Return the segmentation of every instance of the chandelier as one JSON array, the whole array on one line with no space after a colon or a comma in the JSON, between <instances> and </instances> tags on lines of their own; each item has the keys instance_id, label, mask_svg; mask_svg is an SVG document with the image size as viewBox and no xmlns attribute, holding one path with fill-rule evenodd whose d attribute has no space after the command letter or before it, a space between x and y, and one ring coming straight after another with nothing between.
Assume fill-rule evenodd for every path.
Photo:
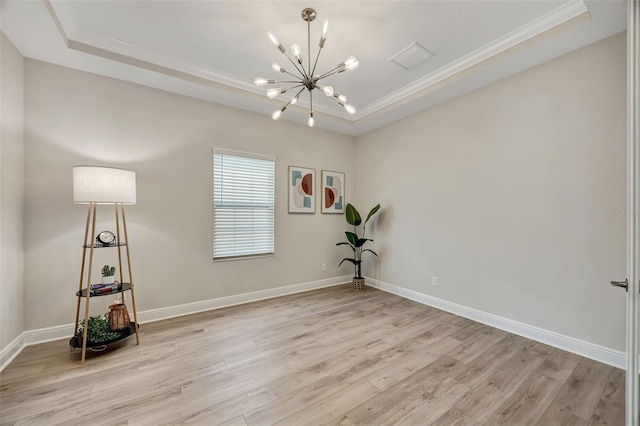
<instances>
[{"instance_id":1,"label":"chandelier","mask_svg":"<svg viewBox=\"0 0 640 426\"><path fill-rule=\"evenodd\" d=\"M321 91L327 96L335 98L338 104L344 108L348 114L353 115L356 111L355 107L347 103L347 97L335 92L332 86L319 84L319 81L332 75L346 71L358 68L360 62L352 55L332 69L320 75L315 74L316 67L321 51L325 44L328 25L328 21L324 22L318 50L313 67L311 65L310 23L316 18L316 11L311 8L305 8L302 12L302 19L307 22L308 32L308 57L307 68L304 64L299 44L292 44L291 49L294 59L289 56L285 47L280 43L272 32L268 32L269 39L279 51L287 57L299 75L293 73L276 63L272 64L272 70L291 76L292 80L279 80L256 78L253 83L258 87L279 83L292 84L288 87L269 88L266 92L268 98L273 99L291 90L300 89L283 107L273 112L272 118L277 121L288 106L296 104L300 95L306 88L309 92L309 110L308 127L314 127L313 92L315 88Z\"/></svg>"}]
</instances>

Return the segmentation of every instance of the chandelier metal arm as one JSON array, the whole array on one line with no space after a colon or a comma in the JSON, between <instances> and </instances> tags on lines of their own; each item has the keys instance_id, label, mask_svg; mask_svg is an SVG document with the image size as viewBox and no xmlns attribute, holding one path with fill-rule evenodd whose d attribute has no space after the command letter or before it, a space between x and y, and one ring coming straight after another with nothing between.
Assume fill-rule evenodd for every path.
<instances>
[{"instance_id":1,"label":"chandelier metal arm","mask_svg":"<svg viewBox=\"0 0 640 426\"><path fill-rule=\"evenodd\" d=\"M300 90L296 95L295 97L298 97L303 90L304 92L305 88L306 87L302 87L302 89L300 89ZM297 87L299 87L298 85Z\"/></svg>"},{"instance_id":2,"label":"chandelier metal arm","mask_svg":"<svg viewBox=\"0 0 640 426\"><path fill-rule=\"evenodd\" d=\"M300 91L304 90L305 87L303 87L305 85L302 83L299 84L297 84L293 86L289 87L286 89L287 91L293 89L300 87L302 87L304 88Z\"/></svg>"},{"instance_id":3,"label":"chandelier metal arm","mask_svg":"<svg viewBox=\"0 0 640 426\"><path fill-rule=\"evenodd\" d=\"M307 77L311 78L313 77L313 73L311 70L311 64L310 60L311 56L310 43L310 26L311 20L307 20L308 28L308 46L307 44L308 50L308 65L310 73Z\"/></svg>"},{"instance_id":4,"label":"chandelier metal arm","mask_svg":"<svg viewBox=\"0 0 640 426\"><path fill-rule=\"evenodd\" d=\"M292 73L288 71L283 69L283 71L280 71L287 74L297 79L301 79L300 78L299 76Z\"/></svg>"},{"instance_id":5,"label":"chandelier metal arm","mask_svg":"<svg viewBox=\"0 0 640 426\"><path fill-rule=\"evenodd\" d=\"M294 56L299 65L301 66L304 77L306 77L308 76L307 71L304 66L304 62L301 56L299 50L297 54L296 54L294 50ZM293 46L292 45L292 50L293 48ZM296 45L294 45L294 46L298 46Z\"/></svg>"},{"instance_id":6,"label":"chandelier metal arm","mask_svg":"<svg viewBox=\"0 0 640 426\"><path fill-rule=\"evenodd\" d=\"M312 76L315 72L315 71L320 54L322 50L322 47L319 47L318 51L313 68L313 69L311 73ZM322 78L321 76L320 78Z\"/></svg>"},{"instance_id":7,"label":"chandelier metal arm","mask_svg":"<svg viewBox=\"0 0 640 426\"><path fill-rule=\"evenodd\" d=\"M298 61L301 67L305 77L308 76L307 72L305 68L302 60L300 60Z\"/></svg>"},{"instance_id":8,"label":"chandelier metal arm","mask_svg":"<svg viewBox=\"0 0 640 426\"><path fill-rule=\"evenodd\" d=\"M338 66L330 70L318 77L318 80L324 78L328 77L330 76L341 72L344 71L344 67L342 65L338 65Z\"/></svg>"},{"instance_id":9,"label":"chandelier metal arm","mask_svg":"<svg viewBox=\"0 0 640 426\"><path fill-rule=\"evenodd\" d=\"M304 69L304 65L301 60L300 62L300 66L302 69L302 74L303 78L306 78L310 75L306 73L308 72L306 71L308 70Z\"/></svg>"},{"instance_id":10,"label":"chandelier metal arm","mask_svg":"<svg viewBox=\"0 0 640 426\"><path fill-rule=\"evenodd\" d=\"M271 84L286 83L297 83L301 84L302 83L300 79L296 79L298 80L269 80L267 84Z\"/></svg>"},{"instance_id":11,"label":"chandelier metal arm","mask_svg":"<svg viewBox=\"0 0 640 426\"><path fill-rule=\"evenodd\" d=\"M285 108L290 105L292 101L298 97L303 90L305 90L305 88L304 86L301 90L285 104L283 108ZM291 88L299 87L301 86L295 86Z\"/></svg>"},{"instance_id":12,"label":"chandelier metal arm","mask_svg":"<svg viewBox=\"0 0 640 426\"><path fill-rule=\"evenodd\" d=\"M301 75L304 79L306 77L306 73L301 70L300 69L296 63L292 60L286 52L282 53L287 57L287 59L291 62ZM293 75L292 73L291 75Z\"/></svg>"}]
</instances>

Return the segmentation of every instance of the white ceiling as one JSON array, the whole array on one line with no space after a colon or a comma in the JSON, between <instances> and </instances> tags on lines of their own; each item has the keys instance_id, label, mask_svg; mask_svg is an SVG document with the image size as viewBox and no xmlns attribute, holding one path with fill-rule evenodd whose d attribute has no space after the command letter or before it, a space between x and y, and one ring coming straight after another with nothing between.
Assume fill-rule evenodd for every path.
<instances>
[{"instance_id":1,"label":"white ceiling","mask_svg":"<svg viewBox=\"0 0 640 426\"><path fill-rule=\"evenodd\" d=\"M361 134L487 84L622 31L626 28L626 1L539 0L533 1L304 1L16 1L1 1L1 29L24 56L166 90L260 113L267 118L292 96L288 93L270 101L252 82L255 77L278 79L283 75L270 70L273 61L292 69L291 63L269 42L266 31L273 31L287 50L292 43L301 44L304 59L307 55L307 23L301 19L301 10L313 6L318 18L311 24L312 62L316 54L322 23L329 19L327 40L316 69L321 74L353 54L360 60L360 68L323 79L359 110L351 117L333 100L314 92L315 126L350 135ZM436 55L409 71L389 60L415 41ZM309 94L302 94L299 104L284 111L281 119L306 123Z\"/></svg>"}]
</instances>

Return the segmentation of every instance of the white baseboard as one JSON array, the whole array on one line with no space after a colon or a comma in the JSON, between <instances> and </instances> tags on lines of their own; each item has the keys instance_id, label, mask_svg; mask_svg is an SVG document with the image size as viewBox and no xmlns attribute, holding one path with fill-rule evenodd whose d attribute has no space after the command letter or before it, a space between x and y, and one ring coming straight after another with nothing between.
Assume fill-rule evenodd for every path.
<instances>
[{"instance_id":1,"label":"white baseboard","mask_svg":"<svg viewBox=\"0 0 640 426\"><path fill-rule=\"evenodd\" d=\"M518 335L558 348L625 370L626 366L626 356L624 352L615 350L526 324L461 305L371 278L366 278L366 282L369 286L433 307Z\"/></svg>"},{"instance_id":2,"label":"white baseboard","mask_svg":"<svg viewBox=\"0 0 640 426\"><path fill-rule=\"evenodd\" d=\"M202 301L145 311L138 312L138 322L142 324L216 309L248 303L318 289L343 284L351 281L351 275L337 277L287 286ZM7 346L0 351L0 372L27 346L72 337L74 327L72 323L33 330L25 331Z\"/></svg>"},{"instance_id":3,"label":"white baseboard","mask_svg":"<svg viewBox=\"0 0 640 426\"><path fill-rule=\"evenodd\" d=\"M351 275L343 276L287 286L230 296L163 308L155 309L142 312L138 312L138 317L139 323L144 323L177 317L190 314L258 301L318 289L346 283L351 281Z\"/></svg>"},{"instance_id":4,"label":"white baseboard","mask_svg":"<svg viewBox=\"0 0 640 426\"><path fill-rule=\"evenodd\" d=\"M372 287L485 324L565 350L622 369L626 369L626 355L622 352L502 317L481 311L381 281L366 277L367 285ZM343 284L351 281L351 275L339 277L231 296L139 312L138 320L141 324L252 302ZM0 372L27 346L72 337L73 323L26 331L22 333L0 351Z\"/></svg>"},{"instance_id":5,"label":"white baseboard","mask_svg":"<svg viewBox=\"0 0 640 426\"><path fill-rule=\"evenodd\" d=\"M21 352L25 345L24 342L24 331L12 341L5 347L0 350L0 372Z\"/></svg>"}]
</instances>

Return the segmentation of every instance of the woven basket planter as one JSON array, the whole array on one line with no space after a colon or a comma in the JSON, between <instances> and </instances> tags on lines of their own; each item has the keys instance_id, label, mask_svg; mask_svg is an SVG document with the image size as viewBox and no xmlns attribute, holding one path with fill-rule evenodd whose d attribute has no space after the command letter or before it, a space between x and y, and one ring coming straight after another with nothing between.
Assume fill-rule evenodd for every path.
<instances>
[{"instance_id":1,"label":"woven basket planter","mask_svg":"<svg viewBox=\"0 0 640 426\"><path fill-rule=\"evenodd\" d=\"M358 278L354 277L352 280L353 284L353 290L356 292L361 292L365 290L365 279L363 278Z\"/></svg>"}]
</instances>

